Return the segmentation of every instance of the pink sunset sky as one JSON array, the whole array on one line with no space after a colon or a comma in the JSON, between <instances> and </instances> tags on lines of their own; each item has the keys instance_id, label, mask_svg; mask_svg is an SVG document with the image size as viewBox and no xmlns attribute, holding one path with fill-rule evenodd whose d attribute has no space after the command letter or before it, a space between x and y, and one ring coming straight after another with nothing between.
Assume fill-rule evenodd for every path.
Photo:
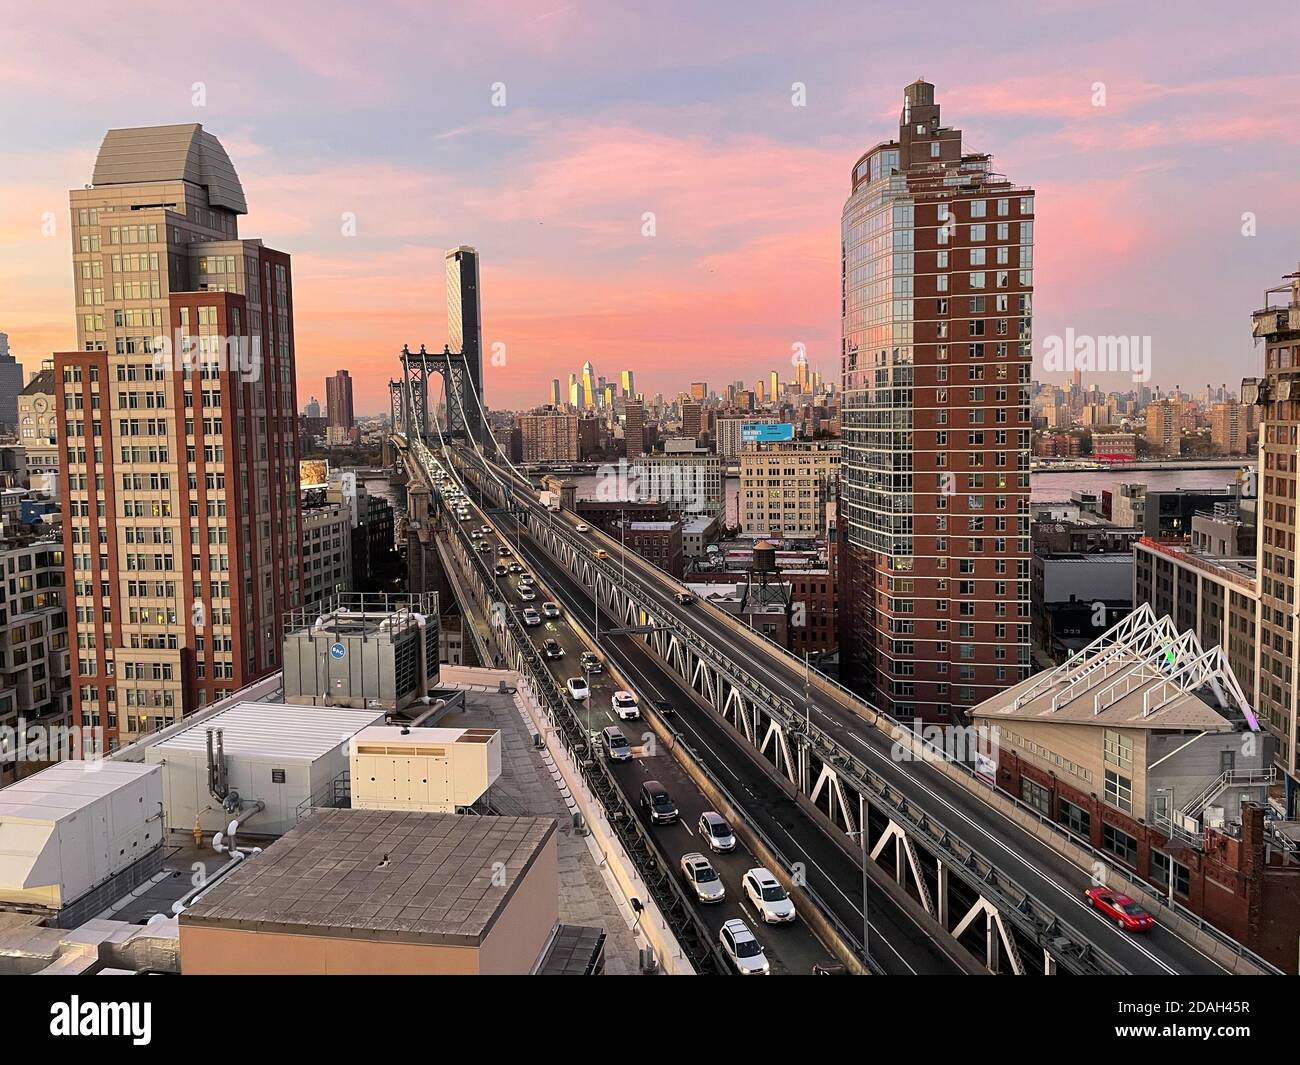
<instances>
[{"instance_id":1,"label":"pink sunset sky","mask_svg":"<svg viewBox=\"0 0 1300 1065\"><path fill-rule=\"evenodd\" d=\"M27 369L75 341L66 192L87 182L106 128L199 121L226 145L251 205L240 231L294 255L299 402L324 395L323 377L344 366L355 376L359 412L384 411L400 345L445 342L443 250L464 243L481 252L485 342L505 344L505 365L485 367L487 403L517 408L545 401L549 382L591 361L608 378L632 368L641 392L673 394L702 379L714 387L790 369L792 346L803 344L813 368L839 379L839 217L858 154L895 134L903 86L920 76L934 83L946 123L964 129L969 148L993 153L996 170L1037 189L1035 339L1065 332L1152 336L1153 383L1196 391L1258 371L1247 315L1300 257L1300 127L1296 5L1096 3L956 4L627 4L589 0L489 4L236 2L201 8L122 0L105 19L103 5L6 13L0 81L0 328ZM1098 376L1103 387L1131 388L1128 378ZM806 107L792 104L793 83L806 85ZM356 216L356 235L343 235L344 214ZM643 235L644 213L654 212L655 235Z\"/></svg>"}]
</instances>

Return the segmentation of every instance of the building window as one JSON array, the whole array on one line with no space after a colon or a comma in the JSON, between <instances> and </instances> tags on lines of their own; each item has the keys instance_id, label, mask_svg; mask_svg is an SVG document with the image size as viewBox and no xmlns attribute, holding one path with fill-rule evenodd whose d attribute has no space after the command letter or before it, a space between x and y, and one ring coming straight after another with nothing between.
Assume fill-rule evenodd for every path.
<instances>
[{"instance_id":1,"label":"building window","mask_svg":"<svg viewBox=\"0 0 1300 1065\"><path fill-rule=\"evenodd\" d=\"M1050 793L1046 788L1027 778L1022 778L1021 787L1021 797L1027 804L1045 816L1050 816Z\"/></svg>"},{"instance_id":2,"label":"building window","mask_svg":"<svg viewBox=\"0 0 1300 1065\"><path fill-rule=\"evenodd\" d=\"M1104 756L1106 764L1125 770L1132 770L1132 738L1122 731L1113 729L1106 729L1104 733Z\"/></svg>"},{"instance_id":3,"label":"building window","mask_svg":"<svg viewBox=\"0 0 1300 1065\"><path fill-rule=\"evenodd\" d=\"M1124 776L1108 768L1105 772L1105 798L1108 803L1125 812L1132 812L1132 782L1130 778Z\"/></svg>"},{"instance_id":4,"label":"building window","mask_svg":"<svg viewBox=\"0 0 1300 1065\"><path fill-rule=\"evenodd\" d=\"M1172 864L1174 880L1174 892L1176 896L1188 897L1190 893L1190 873L1188 868L1162 853L1152 850L1150 881L1168 891L1169 883L1169 869Z\"/></svg>"},{"instance_id":5,"label":"building window","mask_svg":"<svg viewBox=\"0 0 1300 1065\"><path fill-rule=\"evenodd\" d=\"M1088 811L1064 799L1058 799L1058 820L1067 830L1086 839L1090 839L1090 815Z\"/></svg>"},{"instance_id":6,"label":"building window","mask_svg":"<svg viewBox=\"0 0 1300 1065\"><path fill-rule=\"evenodd\" d=\"M1135 867L1137 863L1137 840L1132 836L1118 828L1103 822L1102 841L1102 847L1128 865Z\"/></svg>"}]
</instances>

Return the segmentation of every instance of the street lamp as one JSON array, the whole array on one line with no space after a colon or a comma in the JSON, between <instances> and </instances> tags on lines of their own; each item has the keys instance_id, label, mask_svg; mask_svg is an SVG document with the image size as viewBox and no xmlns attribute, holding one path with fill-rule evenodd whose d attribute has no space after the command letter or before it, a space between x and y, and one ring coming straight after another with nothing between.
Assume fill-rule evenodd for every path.
<instances>
[{"instance_id":1,"label":"street lamp","mask_svg":"<svg viewBox=\"0 0 1300 1065\"><path fill-rule=\"evenodd\" d=\"M869 921L867 859L867 821L865 795L859 794L859 825L856 833L849 833L851 839L854 834L859 835L861 846L862 881L861 885L863 926L862 931L862 946L864 963L870 970L869 935L870 928Z\"/></svg>"}]
</instances>

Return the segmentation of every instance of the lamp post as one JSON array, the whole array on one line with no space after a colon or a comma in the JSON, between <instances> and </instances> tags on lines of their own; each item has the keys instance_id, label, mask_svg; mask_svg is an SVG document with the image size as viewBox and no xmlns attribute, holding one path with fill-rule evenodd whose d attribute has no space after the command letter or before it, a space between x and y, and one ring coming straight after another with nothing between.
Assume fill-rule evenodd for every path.
<instances>
[{"instance_id":1,"label":"lamp post","mask_svg":"<svg viewBox=\"0 0 1300 1065\"><path fill-rule=\"evenodd\" d=\"M867 846L867 820L865 795L859 794L859 824L857 833L860 837L861 847L862 879L861 885L862 897L862 916L863 920L862 933L863 954L864 964L870 969L869 936L870 929L869 922L867 863L868 859Z\"/></svg>"}]
</instances>

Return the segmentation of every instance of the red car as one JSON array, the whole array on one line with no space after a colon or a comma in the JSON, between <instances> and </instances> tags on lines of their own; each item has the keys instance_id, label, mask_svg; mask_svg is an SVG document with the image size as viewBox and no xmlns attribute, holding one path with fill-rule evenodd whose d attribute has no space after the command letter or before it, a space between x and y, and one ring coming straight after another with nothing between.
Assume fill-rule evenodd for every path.
<instances>
[{"instance_id":1,"label":"red car","mask_svg":"<svg viewBox=\"0 0 1300 1065\"><path fill-rule=\"evenodd\" d=\"M1125 931L1136 932L1146 931L1155 926L1154 918L1129 897L1103 887L1088 888L1085 894L1093 906L1107 918L1115 921Z\"/></svg>"}]
</instances>

